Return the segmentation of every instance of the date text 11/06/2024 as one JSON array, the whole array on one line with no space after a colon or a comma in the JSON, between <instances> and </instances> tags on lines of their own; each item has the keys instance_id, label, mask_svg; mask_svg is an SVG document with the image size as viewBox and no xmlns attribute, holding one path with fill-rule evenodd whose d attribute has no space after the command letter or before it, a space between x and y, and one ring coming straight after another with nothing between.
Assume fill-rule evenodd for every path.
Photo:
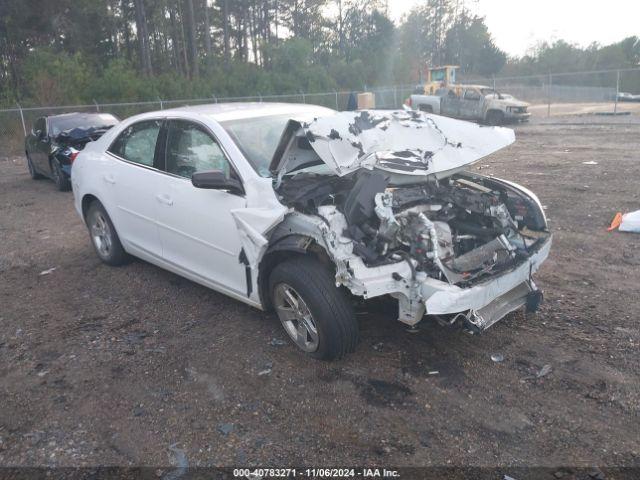
<instances>
[{"instance_id":1,"label":"date text 11/06/2024","mask_svg":"<svg viewBox=\"0 0 640 480\"><path fill-rule=\"evenodd\" d=\"M303 469L285 468L268 468L262 469L259 468L255 469L233 469L233 475L237 478L259 479L276 478L375 478L400 478L399 471L380 468L364 468L360 469L348 468L343 469L339 468L307 468Z\"/></svg>"}]
</instances>

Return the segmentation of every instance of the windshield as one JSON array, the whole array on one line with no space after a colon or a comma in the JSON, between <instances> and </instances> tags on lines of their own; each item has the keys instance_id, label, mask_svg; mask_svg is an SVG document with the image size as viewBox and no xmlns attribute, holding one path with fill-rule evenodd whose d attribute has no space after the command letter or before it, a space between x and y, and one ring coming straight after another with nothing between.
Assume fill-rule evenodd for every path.
<instances>
[{"instance_id":1,"label":"windshield","mask_svg":"<svg viewBox=\"0 0 640 480\"><path fill-rule=\"evenodd\" d=\"M55 118L51 116L50 121L51 135L55 137L64 131L76 128L81 128L85 129L94 128L109 128L118 123L118 119L110 114L80 114Z\"/></svg>"},{"instance_id":2,"label":"windshield","mask_svg":"<svg viewBox=\"0 0 640 480\"><path fill-rule=\"evenodd\" d=\"M221 125L233 139L246 158L259 175L263 177L271 177L269 167L283 132L292 114L286 114L234 120L221 122Z\"/></svg>"}]
</instances>

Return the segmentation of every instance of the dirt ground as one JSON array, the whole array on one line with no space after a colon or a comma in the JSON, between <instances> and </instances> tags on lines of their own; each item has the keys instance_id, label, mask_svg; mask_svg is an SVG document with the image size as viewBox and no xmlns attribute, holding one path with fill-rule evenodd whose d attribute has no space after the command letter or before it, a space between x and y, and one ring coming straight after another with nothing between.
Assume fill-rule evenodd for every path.
<instances>
[{"instance_id":1,"label":"dirt ground","mask_svg":"<svg viewBox=\"0 0 640 480\"><path fill-rule=\"evenodd\" d=\"M550 110L547 104L532 104L529 108L534 118L545 118L549 113L552 117L573 115L586 116L588 121L592 123L594 115L599 121L608 121L611 121L605 118L615 110L619 116L636 115L640 114L640 102L618 102L617 107L617 111L614 102L586 103L580 103L572 102L570 103L552 103ZM598 113L597 116L592 114Z\"/></svg>"},{"instance_id":2,"label":"dirt ground","mask_svg":"<svg viewBox=\"0 0 640 480\"><path fill-rule=\"evenodd\" d=\"M540 194L554 235L552 254L536 278L547 300L537 315L512 314L479 337L425 322L418 333L410 333L388 313L360 312L361 341L356 353L339 362L323 363L306 359L287 343L277 319L139 260L119 269L102 265L92 250L85 228L72 207L72 194L58 193L50 181L31 181L22 158L0 161L0 466L85 466L108 465L192 466L231 465L351 465L436 466L459 465L516 467L529 466L640 466L640 329L640 235L605 231L615 212L640 209L640 118L635 116L609 124L601 117L592 117L593 125L578 125L573 118L517 126L517 144L473 167L483 172L519 182ZM502 354L503 362L492 362L492 354Z\"/></svg>"}]
</instances>

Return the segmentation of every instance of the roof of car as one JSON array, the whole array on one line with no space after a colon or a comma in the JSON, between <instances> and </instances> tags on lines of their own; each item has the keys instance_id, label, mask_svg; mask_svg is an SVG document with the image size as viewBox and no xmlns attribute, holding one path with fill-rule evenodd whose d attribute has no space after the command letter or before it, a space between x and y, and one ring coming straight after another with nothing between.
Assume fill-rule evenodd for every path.
<instances>
[{"instance_id":1,"label":"roof of car","mask_svg":"<svg viewBox=\"0 0 640 480\"><path fill-rule=\"evenodd\" d=\"M480 89L488 89L493 90L493 88L485 85L475 84L462 84L458 86L469 89L471 88Z\"/></svg>"},{"instance_id":2,"label":"roof of car","mask_svg":"<svg viewBox=\"0 0 640 480\"><path fill-rule=\"evenodd\" d=\"M100 115L110 115L115 117L114 115L108 112L70 112L66 113L46 116L48 119L68 119L76 117L86 117Z\"/></svg>"},{"instance_id":3,"label":"roof of car","mask_svg":"<svg viewBox=\"0 0 640 480\"><path fill-rule=\"evenodd\" d=\"M181 107L163 111L186 114L192 114L210 117L219 122L224 121L256 117L275 115L305 115L317 113L318 115L331 113L333 110L321 106L309 104L275 103L249 102L251 103L221 103Z\"/></svg>"}]
</instances>

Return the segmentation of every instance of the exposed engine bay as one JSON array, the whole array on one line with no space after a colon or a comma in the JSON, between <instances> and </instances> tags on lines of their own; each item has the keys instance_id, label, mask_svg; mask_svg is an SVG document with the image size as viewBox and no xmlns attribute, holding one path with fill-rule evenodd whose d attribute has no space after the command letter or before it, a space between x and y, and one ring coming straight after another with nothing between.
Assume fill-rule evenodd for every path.
<instances>
[{"instance_id":1,"label":"exposed engine bay","mask_svg":"<svg viewBox=\"0 0 640 480\"><path fill-rule=\"evenodd\" d=\"M374 170L361 170L353 174L342 177L303 173L291 176L281 183L278 193L285 204L303 213L322 216L322 207L332 205L344 216L347 226L342 235L353 242L353 253L362 258L367 267L375 267L405 260L411 267L413 279L421 271L429 277L463 287L471 285L478 280L513 267L527 259L548 236L544 214L535 201L507 183L482 176L461 173L440 180L432 179L411 185L393 185L385 172Z\"/></svg>"}]
</instances>

